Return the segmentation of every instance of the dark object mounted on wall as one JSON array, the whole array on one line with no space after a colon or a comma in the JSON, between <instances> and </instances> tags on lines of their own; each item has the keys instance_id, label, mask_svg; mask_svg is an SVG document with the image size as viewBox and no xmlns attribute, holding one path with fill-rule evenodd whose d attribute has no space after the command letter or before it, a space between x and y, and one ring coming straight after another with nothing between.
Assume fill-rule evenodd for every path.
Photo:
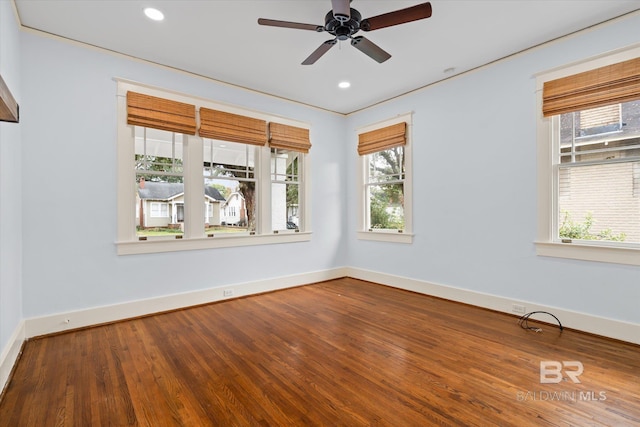
<instances>
[{"instance_id":1,"label":"dark object mounted on wall","mask_svg":"<svg viewBox=\"0 0 640 427\"><path fill-rule=\"evenodd\" d=\"M19 107L1 76L0 77L0 121L19 123Z\"/></svg>"}]
</instances>

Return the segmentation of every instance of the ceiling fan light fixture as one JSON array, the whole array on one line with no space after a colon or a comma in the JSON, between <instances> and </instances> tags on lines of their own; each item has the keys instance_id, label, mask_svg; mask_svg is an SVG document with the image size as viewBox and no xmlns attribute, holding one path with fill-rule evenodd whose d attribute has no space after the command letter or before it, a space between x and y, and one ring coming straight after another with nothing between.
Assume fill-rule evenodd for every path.
<instances>
[{"instance_id":1,"label":"ceiling fan light fixture","mask_svg":"<svg viewBox=\"0 0 640 427\"><path fill-rule=\"evenodd\" d=\"M143 10L143 11L146 16L150 19L156 21L160 21L164 20L164 14L159 10L154 8L148 7Z\"/></svg>"}]
</instances>

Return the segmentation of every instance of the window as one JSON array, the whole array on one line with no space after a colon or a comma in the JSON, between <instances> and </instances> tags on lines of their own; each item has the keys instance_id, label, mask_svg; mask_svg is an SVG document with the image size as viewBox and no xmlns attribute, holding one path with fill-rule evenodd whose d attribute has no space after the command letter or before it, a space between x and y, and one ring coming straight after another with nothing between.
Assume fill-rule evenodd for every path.
<instances>
[{"instance_id":1,"label":"window","mask_svg":"<svg viewBox=\"0 0 640 427\"><path fill-rule=\"evenodd\" d=\"M164 203L152 202L150 205L151 210L150 215L150 217L155 218L167 218L169 217L169 213L168 204Z\"/></svg>"},{"instance_id":2,"label":"window","mask_svg":"<svg viewBox=\"0 0 640 427\"><path fill-rule=\"evenodd\" d=\"M205 202L205 213L206 211L205 220L205 228L210 222L210 218L213 218L214 214L214 206L216 206L212 203Z\"/></svg>"},{"instance_id":3,"label":"window","mask_svg":"<svg viewBox=\"0 0 640 427\"><path fill-rule=\"evenodd\" d=\"M398 146L367 155L367 180L365 184L365 199L368 205L366 214L368 229L395 230L404 231L404 178L405 174L404 159L404 146Z\"/></svg>"},{"instance_id":4,"label":"window","mask_svg":"<svg viewBox=\"0 0 640 427\"><path fill-rule=\"evenodd\" d=\"M640 265L640 199L638 195L638 173L640 165L640 50L636 48L538 76L538 102L542 112L538 125L538 238L536 244L538 254L542 255Z\"/></svg>"},{"instance_id":5,"label":"window","mask_svg":"<svg viewBox=\"0 0 640 427\"><path fill-rule=\"evenodd\" d=\"M271 178L272 228L274 231L291 230L299 230L299 219L298 215L300 190L299 192L301 164L299 158L301 153L294 151L271 148Z\"/></svg>"},{"instance_id":6,"label":"window","mask_svg":"<svg viewBox=\"0 0 640 427\"><path fill-rule=\"evenodd\" d=\"M271 209L271 228L275 234L285 231L298 232L306 227L305 222L308 218L303 208L307 199L304 185L305 167L304 157L311 147L309 140L309 131L310 130L274 122L269 124L270 140Z\"/></svg>"},{"instance_id":7,"label":"window","mask_svg":"<svg viewBox=\"0 0 640 427\"><path fill-rule=\"evenodd\" d=\"M204 139L204 146L205 150L204 177L205 189L214 189L218 191L221 204L218 213L222 208L222 214L210 224L207 233L254 233L256 229L256 185L257 179L256 172L257 146L232 142Z\"/></svg>"},{"instance_id":8,"label":"window","mask_svg":"<svg viewBox=\"0 0 640 427\"><path fill-rule=\"evenodd\" d=\"M302 241L310 239L310 213L306 203L310 186L305 171L310 144L308 127L299 122L232 107L118 79L118 254L147 253Z\"/></svg>"},{"instance_id":9,"label":"window","mask_svg":"<svg viewBox=\"0 0 640 427\"><path fill-rule=\"evenodd\" d=\"M589 136L575 132L576 124L580 122L584 112L591 113L593 109L567 113L553 117L551 121L559 121L559 132L553 134L553 146L556 153L554 164L554 179L558 181L559 194L555 221L557 225L554 229L554 238L565 242L587 240L592 243L601 242L616 242L634 244L640 243L640 204L634 188L634 171L640 163L640 100L609 106L623 118L624 127L616 132L595 133Z\"/></svg>"},{"instance_id":10,"label":"window","mask_svg":"<svg viewBox=\"0 0 640 427\"><path fill-rule=\"evenodd\" d=\"M136 173L135 180L137 186L136 197L137 218L136 231L136 236L145 238L163 236L173 237L183 234L180 223L184 220L184 208L183 198L184 190L183 177L182 134L150 128L134 126L135 142L134 168Z\"/></svg>"},{"instance_id":11,"label":"window","mask_svg":"<svg viewBox=\"0 0 640 427\"><path fill-rule=\"evenodd\" d=\"M358 131L358 150L360 157L359 187L360 199L360 207L359 211L360 229L358 235L361 239L411 243L411 175L410 171L411 161L411 116L407 114L378 124L365 127Z\"/></svg>"}]
</instances>

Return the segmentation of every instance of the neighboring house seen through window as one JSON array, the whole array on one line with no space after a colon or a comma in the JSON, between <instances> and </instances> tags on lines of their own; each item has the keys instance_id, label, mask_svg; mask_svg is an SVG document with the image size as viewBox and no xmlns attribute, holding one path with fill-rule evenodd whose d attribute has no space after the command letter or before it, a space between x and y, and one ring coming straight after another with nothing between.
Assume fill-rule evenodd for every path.
<instances>
[{"instance_id":1,"label":"neighboring house seen through window","mask_svg":"<svg viewBox=\"0 0 640 427\"><path fill-rule=\"evenodd\" d=\"M556 116L551 120L560 122L559 133L554 133L553 145L556 152L554 164L554 179L558 180L558 187L562 189L559 193L557 204L555 237L564 241L585 240L591 242L614 242L634 244L640 244L640 204L634 179L634 170L640 162L640 98L639 100L612 105L610 110L623 118L623 125L616 131L608 129L601 133L591 133L586 136L579 136L574 130L574 124L579 121L581 116L603 108L577 111Z\"/></svg>"},{"instance_id":2,"label":"neighboring house seen through window","mask_svg":"<svg viewBox=\"0 0 640 427\"><path fill-rule=\"evenodd\" d=\"M136 203L138 211L136 229L136 235L140 237L182 234L180 224L183 220L184 199L183 168L183 151L182 134L150 128L135 126L135 160L134 165L137 186Z\"/></svg>"},{"instance_id":3,"label":"neighboring house seen through window","mask_svg":"<svg viewBox=\"0 0 640 427\"><path fill-rule=\"evenodd\" d=\"M552 122L559 121L559 132L553 134L554 158L554 179L561 190L558 195L554 237L565 241L614 242L640 244L640 203L634 181L634 170L640 162L640 100L598 108L567 113L551 118ZM614 117L606 121L621 124L616 132L613 127L598 126L603 132L575 133L576 124L581 122L583 115L592 114L594 110L610 111Z\"/></svg>"},{"instance_id":4,"label":"neighboring house seen through window","mask_svg":"<svg viewBox=\"0 0 640 427\"><path fill-rule=\"evenodd\" d=\"M256 160L259 156L257 152L259 148L254 145L204 139L204 182L205 188L215 188L223 194L222 204L216 211L222 213L217 221L219 227L214 227L210 232L239 233L237 232L253 233L256 229L256 184L257 180L256 171Z\"/></svg>"}]
</instances>

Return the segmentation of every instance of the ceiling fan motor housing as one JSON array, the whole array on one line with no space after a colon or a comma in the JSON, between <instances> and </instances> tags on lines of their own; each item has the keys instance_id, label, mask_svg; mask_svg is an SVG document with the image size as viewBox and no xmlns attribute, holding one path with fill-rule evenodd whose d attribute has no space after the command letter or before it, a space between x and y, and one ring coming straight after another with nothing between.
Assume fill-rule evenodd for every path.
<instances>
[{"instance_id":1,"label":"ceiling fan motor housing","mask_svg":"<svg viewBox=\"0 0 640 427\"><path fill-rule=\"evenodd\" d=\"M344 20L345 17L341 16L335 17L333 11L329 11L325 17L325 31L337 37L340 41L346 40L356 33L360 30L361 15L356 9L350 8L350 17L348 20Z\"/></svg>"}]
</instances>

